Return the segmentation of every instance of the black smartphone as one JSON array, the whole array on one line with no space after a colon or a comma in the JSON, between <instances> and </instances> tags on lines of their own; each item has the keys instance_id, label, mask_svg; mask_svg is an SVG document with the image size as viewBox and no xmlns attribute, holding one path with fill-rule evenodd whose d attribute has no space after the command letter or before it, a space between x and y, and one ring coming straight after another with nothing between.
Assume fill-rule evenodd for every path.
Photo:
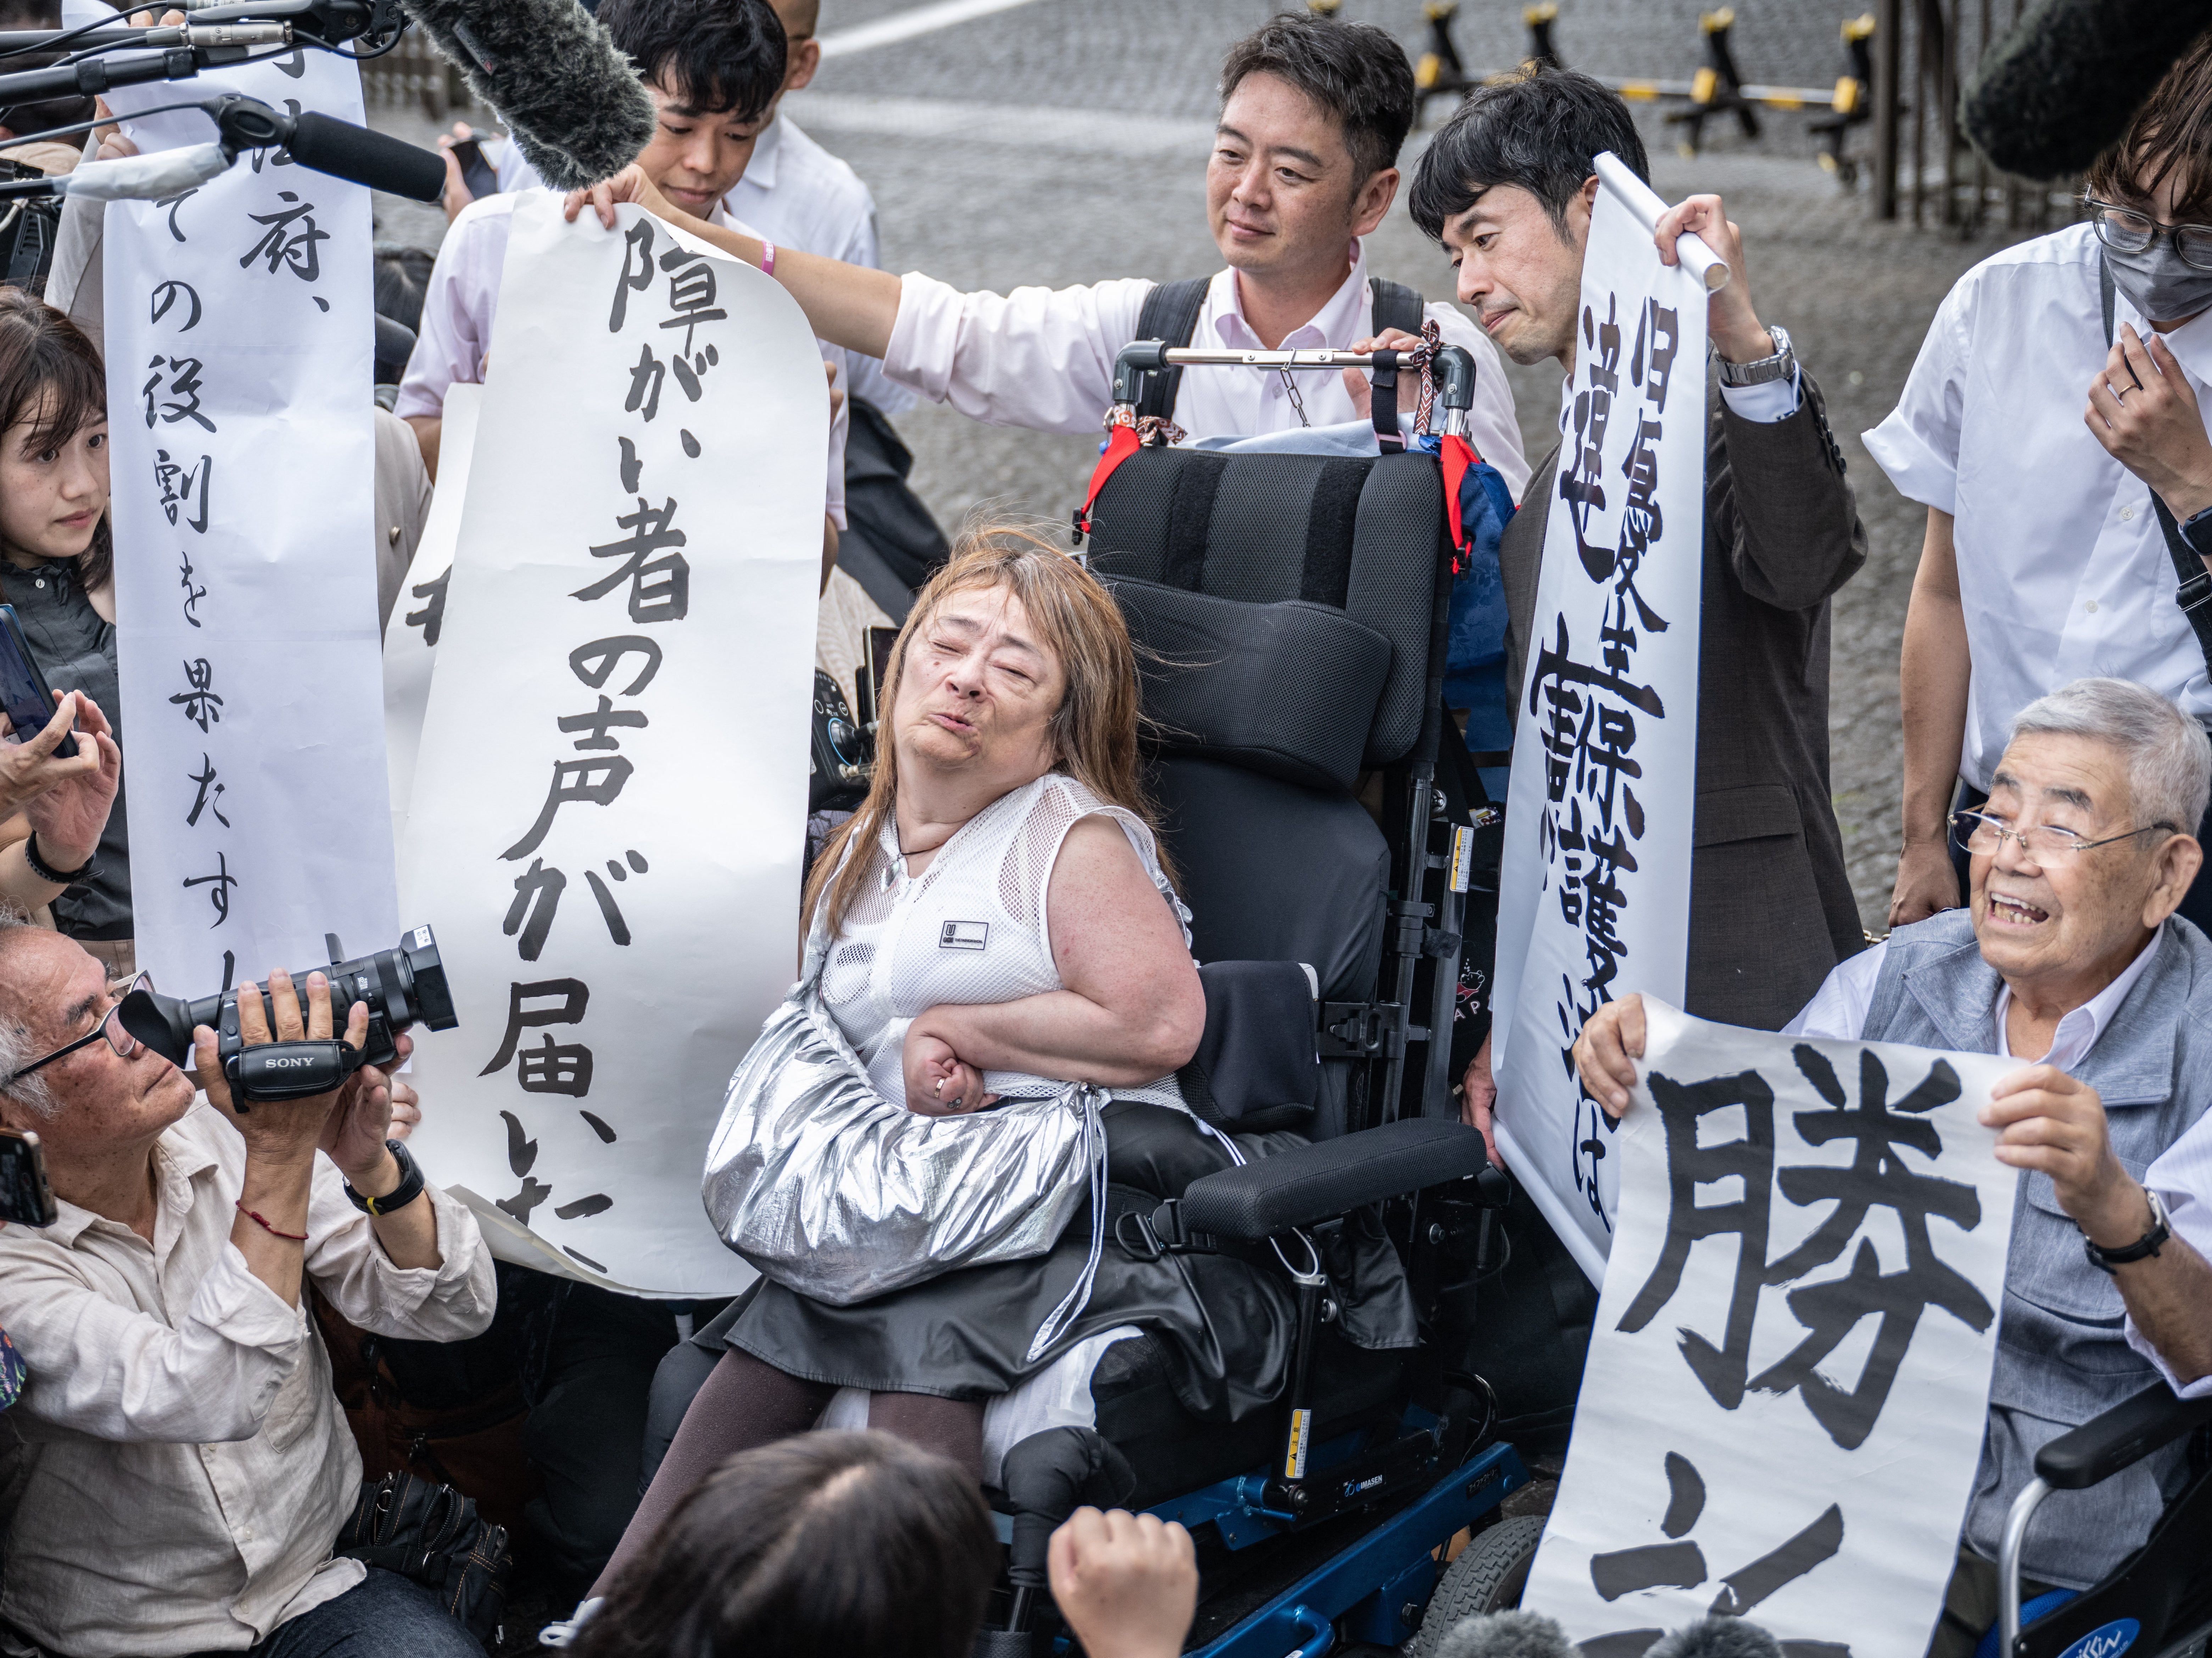
<instances>
[{"instance_id":1,"label":"black smartphone","mask_svg":"<svg viewBox=\"0 0 2212 1658\"><path fill-rule=\"evenodd\" d=\"M0 604L0 712L4 712L17 737L26 740L45 728L54 716L55 699L27 642L12 604ZM74 736L64 736L54 751L59 757L74 757L78 750Z\"/></svg>"},{"instance_id":2,"label":"black smartphone","mask_svg":"<svg viewBox=\"0 0 2212 1658\"><path fill-rule=\"evenodd\" d=\"M52 1225L58 1216L46 1173L41 1145L37 1133L0 1127L0 1221L39 1227Z\"/></svg>"},{"instance_id":3,"label":"black smartphone","mask_svg":"<svg viewBox=\"0 0 2212 1658\"><path fill-rule=\"evenodd\" d=\"M495 171L484 156L480 141L472 137L453 145L453 152L459 163L464 185L474 198L480 199L501 193Z\"/></svg>"},{"instance_id":4,"label":"black smartphone","mask_svg":"<svg viewBox=\"0 0 2212 1658\"><path fill-rule=\"evenodd\" d=\"M881 717L882 688L888 672L890 659L900 630L889 628L871 628L866 630L866 651L856 674L856 711L861 728L872 735Z\"/></svg>"}]
</instances>

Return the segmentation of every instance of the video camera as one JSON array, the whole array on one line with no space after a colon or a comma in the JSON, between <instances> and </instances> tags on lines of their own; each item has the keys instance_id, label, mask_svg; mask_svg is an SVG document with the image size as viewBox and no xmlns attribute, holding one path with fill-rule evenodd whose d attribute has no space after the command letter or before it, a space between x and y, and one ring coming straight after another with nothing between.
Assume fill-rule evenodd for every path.
<instances>
[{"instance_id":1,"label":"video camera","mask_svg":"<svg viewBox=\"0 0 2212 1658\"><path fill-rule=\"evenodd\" d=\"M354 1004L366 1004L370 1018L364 1048L350 1050L342 1040L277 1042L246 1048L240 1029L237 990L190 1000L142 989L130 993L121 1005L119 1021L133 1037L182 1067L191 1064L193 1029L203 1024L216 1031L219 1060L238 1109L252 1103L284 1102L329 1092L363 1065L388 1066L398 1058L396 1035L420 1021L435 1031L454 1029L459 1022L432 931L425 925L409 931L393 949L349 962L335 933L325 937L331 963L292 974L303 999L308 973L320 970L329 979L334 1031L343 1032ZM270 1029L275 1023L265 989L261 992Z\"/></svg>"}]
</instances>

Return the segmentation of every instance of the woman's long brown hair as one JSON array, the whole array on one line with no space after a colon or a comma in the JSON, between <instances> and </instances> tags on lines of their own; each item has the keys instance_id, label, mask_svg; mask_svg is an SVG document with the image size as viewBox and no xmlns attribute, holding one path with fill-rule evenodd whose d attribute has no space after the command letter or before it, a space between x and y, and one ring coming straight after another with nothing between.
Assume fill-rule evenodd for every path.
<instances>
[{"instance_id":1,"label":"woman's long brown hair","mask_svg":"<svg viewBox=\"0 0 2212 1658\"><path fill-rule=\"evenodd\" d=\"M19 288L0 286L0 434L27 421L34 421L30 440L68 442L85 428L106 418L105 370L100 354L88 337L64 313ZM106 584L113 570L109 517L103 513L90 545L77 561L78 581L87 592Z\"/></svg>"},{"instance_id":2,"label":"woman's long brown hair","mask_svg":"<svg viewBox=\"0 0 2212 1658\"><path fill-rule=\"evenodd\" d=\"M1138 756L1139 688L1134 650L1117 604L1090 573L1044 535L1017 524L991 523L963 530L947 563L923 589L899 635L888 665L878 715L877 757L868 794L856 813L830 835L809 874L801 914L811 918L827 894L826 930L835 936L861 888L870 860L867 854L893 810L898 786L894 715L908 651L952 594L1005 586L1021 603L1040 644L1057 659L1064 676L1063 698L1050 723L1055 769L1074 777L1104 802L1131 811L1157 832L1157 812L1144 786ZM1163 848L1158 859L1171 882L1174 877Z\"/></svg>"}]
</instances>

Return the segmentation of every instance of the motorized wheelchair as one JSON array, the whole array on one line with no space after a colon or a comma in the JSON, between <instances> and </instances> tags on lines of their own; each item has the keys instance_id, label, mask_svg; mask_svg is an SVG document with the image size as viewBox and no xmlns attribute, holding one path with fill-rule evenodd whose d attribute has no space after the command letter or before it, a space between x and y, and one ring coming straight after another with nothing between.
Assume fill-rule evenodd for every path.
<instances>
[{"instance_id":1,"label":"motorized wheelchair","mask_svg":"<svg viewBox=\"0 0 2212 1658\"><path fill-rule=\"evenodd\" d=\"M1458 1121L1449 1061L1454 1018L1470 1011L1460 974L1465 906L1494 894L1498 817L1439 771L1456 738L1442 707L1446 619L1455 552L1443 466L1433 454L1387 452L1369 459L1216 452L1143 445L1125 419L1076 523L1080 554L1121 603L1138 647L1163 841L1178 869L1208 996L1207 1037L1182 1081L1193 1108L1228 1133L1295 1126L1312 1143L1200 1178L1176 1201L1117 1193L1109 1248L1274 1254L1295 1285L1298 1325L1290 1383L1275 1407L1231 1423L1196 1420L1177 1403L1156 1337L1115 1341L1091 1373L1096 1428L1054 1428L1012 1445L995 1493L1011 1558L978 1651L1042 1655L1060 1644L1045 1589L1045 1540L1079 1503L1146 1509L1188 1526L1200 1545L1201 1600L1187 1649L1215 1658L1313 1658L1339 1643L1395 1648L1417 1633L1454 1534L1486 1525L1529 1473L1512 1446L1495 1442L1496 1395L1468 1368L1443 1299L1489 1269L1508 1181L1488 1166L1481 1137ZM1341 1229L1376 1218L1404 1262L1422 1333L1416 1347L1367 1351L1344 1339L1322 1260ZM1454 1612L1513 1604L1541 1525L1530 1518L1493 1526L1455 1564ZM1176 351L1146 342L1124 350L1115 380L1118 412L1133 410L1144 375L1219 363L1335 372L1352 354ZM1474 370L1466 353L1445 349L1433 363L1446 431L1463 434ZM1270 1016L1249 993L1272 974L1304 975L1294 1028L1253 1030ZM1255 1039L1271 1045L1269 1065L1239 1064Z\"/></svg>"}]
</instances>

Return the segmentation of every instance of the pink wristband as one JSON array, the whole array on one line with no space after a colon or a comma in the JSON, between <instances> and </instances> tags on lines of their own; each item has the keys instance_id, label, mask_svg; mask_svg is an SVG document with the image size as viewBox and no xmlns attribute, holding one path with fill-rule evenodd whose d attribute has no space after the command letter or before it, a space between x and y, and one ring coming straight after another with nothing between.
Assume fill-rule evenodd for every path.
<instances>
[{"instance_id":1,"label":"pink wristband","mask_svg":"<svg viewBox=\"0 0 2212 1658\"><path fill-rule=\"evenodd\" d=\"M774 243L763 240L761 268L764 274L773 277L776 256L776 248Z\"/></svg>"}]
</instances>

